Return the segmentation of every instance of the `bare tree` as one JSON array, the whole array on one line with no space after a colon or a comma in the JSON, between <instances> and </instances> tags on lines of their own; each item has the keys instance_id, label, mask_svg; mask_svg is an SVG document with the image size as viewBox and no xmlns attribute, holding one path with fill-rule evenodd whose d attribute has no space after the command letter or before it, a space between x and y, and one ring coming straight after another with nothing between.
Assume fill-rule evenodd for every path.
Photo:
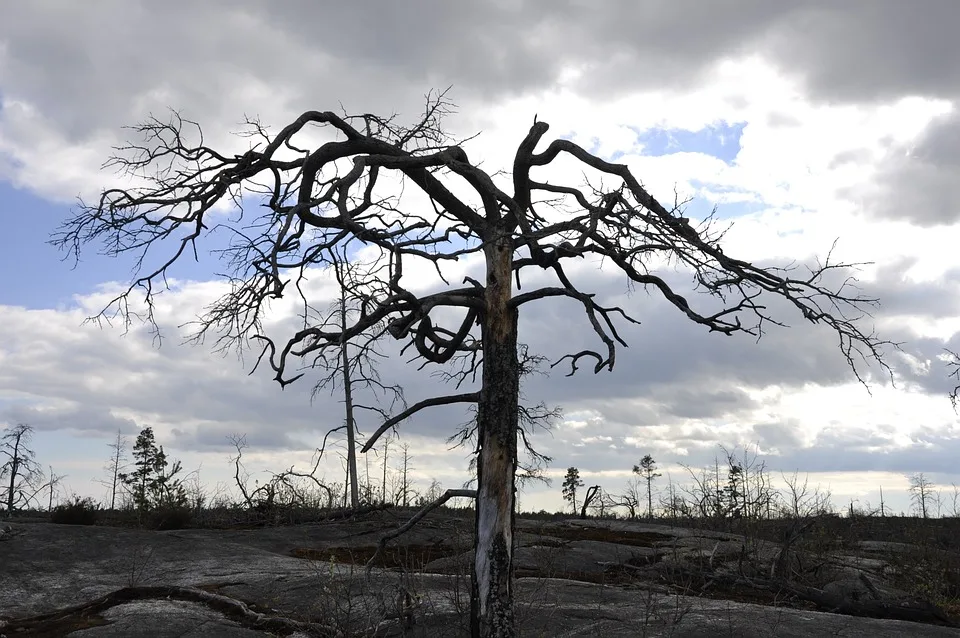
<instances>
[{"instance_id":1,"label":"bare tree","mask_svg":"<svg viewBox=\"0 0 960 638\"><path fill-rule=\"evenodd\" d=\"M6 429L0 437L0 453L7 459L0 467L0 479L6 479L6 509L9 515L16 509L27 505L42 487L43 477L42 469L35 460L35 453L30 447L34 427L21 423Z\"/></svg>"},{"instance_id":2,"label":"bare tree","mask_svg":"<svg viewBox=\"0 0 960 638\"><path fill-rule=\"evenodd\" d=\"M797 470L792 475L788 476L781 472L781 475L786 486L786 501L784 504L784 508L789 515L794 518L802 518L813 514L811 505L813 498L809 484L809 477L805 475L802 483L799 479Z\"/></svg>"},{"instance_id":3,"label":"bare tree","mask_svg":"<svg viewBox=\"0 0 960 638\"><path fill-rule=\"evenodd\" d=\"M669 473L668 474L667 494L660 496L660 505L670 518L675 519L682 517L691 517L697 513L697 508L685 498L682 493L683 490L674 483ZM682 466L690 472L689 468Z\"/></svg>"},{"instance_id":4,"label":"bare tree","mask_svg":"<svg viewBox=\"0 0 960 638\"><path fill-rule=\"evenodd\" d=\"M580 511L580 519L586 519L588 508L595 503L602 506L603 502L602 488L598 484L587 488Z\"/></svg>"},{"instance_id":5,"label":"bare tree","mask_svg":"<svg viewBox=\"0 0 960 638\"><path fill-rule=\"evenodd\" d=\"M928 518L929 511L935 502L936 496L936 485L926 477L924 473L917 473L909 476L910 485L909 489L912 500L922 518Z\"/></svg>"},{"instance_id":6,"label":"bare tree","mask_svg":"<svg viewBox=\"0 0 960 638\"><path fill-rule=\"evenodd\" d=\"M689 513L696 515L702 518L720 518L723 514L719 476L719 463L716 459L713 473L707 468L694 469L684 464L679 464L687 471L693 483L688 485L681 484L678 490L686 494L686 497L680 497L682 503L675 501L675 495L670 495L673 500L672 507L677 507L681 510L689 509Z\"/></svg>"},{"instance_id":7,"label":"bare tree","mask_svg":"<svg viewBox=\"0 0 960 638\"><path fill-rule=\"evenodd\" d=\"M627 508L628 516L631 520L637 518L637 512L640 508L641 496L640 478L632 478L627 484L625 491L616 498L614 505L620 507Z\"/></svg>"},{"instance_id":8,"label":"bare tree","mask_svg":"<svg viewBox=\"0 0 960 638\"><path fill-rule=\"evenodd\" d=\"M57 487L60 483L67 475L55 475L52 466L48 466L49 470L49 479L46 486L49 487L48 512L53 512L53 505L54 493Z\"/></svg>"},{"instance_id":9,"label":"bare tree","mask_svg":"<svg viewBox=\"0 0 960 638\"><path fill-rule=\"evenodd\" d=\"M400 485L396 491L395 502L404 507L408 507L410 499L411 491L409 479L409 472L414 469L410 464L410 444L405 442L400 445L402 453L400 471Z\"/></svg>"},{"instance_id":10,"label":"bare tree","mask_svg":"<svg viewBox=\"0 0 960 638\"><path fill-rule=\"evenodd\" d=\"M387 481L388 469L389 447L392 440L388 437L383 439L382 477L381 494L381 501L384 505L388 502L387 495Z\"/></svg>"},{"instance_id":11,"label":"bare tree","mask_svg":"<svg viewBox=\"0 0 960 638\"><path fill-rule=\"evenodd\" d=\"M744 445L742 455L738 455L736 446L731 451L720 445L726 458L728 469L728 487L734 487L729 483L732 477L736 482L737 502L727 503L728 509L738 510L741 516L753 519L769 518L780 498L780 494L773 488L766 466L766 462L760 459L759 446Z\"/></svg>"},{"instance_id":12,"label":"bare tree","mask_svg":"<svg viewBox=\"0 0 960 638\"><path fill-rule=\"evenodd\" d=\"M319 322L320 326L331 325L341 332L341 341L337 352L320 351L311 363L311 367L320 367L328 372L314 387L314 398L321 389L337 390L338 383L343 396L345 415L344 424L330 431L346 430L346 460L350 505L354 510L360 507L360 492L356 453L357 449L356 437L358 430L355 414L358 409L376 412L383 419L389 418L389 413L398 402L406 407L401 386L383 383L374 360L384 356L376 347L379 337L384 334L382 329L372 329L373 337L351 343L345 336L352 319L358 314L363 303L370 295L370 282L361 280L362 264L349 261L346 255L330 250L330 261L340 292L338 301L334 303L334 310ZM375 403L371 405L357 403L355 394L359 389L372 392Z\"/></svg>"},{"instance_id":13,"label":"bare tree","mask_svg":"<svg viewBox=\"0 0 960 638\"><path fill-rule=\"evenodd\" d=\"M279 505L305 505L307 501L306 495L297 483L297 479L303 479L310 485L319 489L326 495L326 508L333 508L334 494L330 487L319 478L316 473L326 448L327 437L332 433L328 432L324 439L322 447L317 450L313 460L313 468L308 472L298 471L292 466L286 470L277 473L271 472L271 478L262 484L256 481L254 489L249 488L249 474L242 462L243 450L248 447L245 436L236 434L229 436L228 439L236 450L236 455L229 460L234 466L234 480L248 508L269 511ZM286 496L288 502L282 503L277 499L282 496Z\"/></svg>"},{"instance_id":14,"label":"bare tree","mask_svg":"<svg viewBox=\"0 0 960 638\"><path fill-rule=\"evenodd\" d=\"M231 291L200 318L196 336L218 333L220 347L244 347L253 338L264 345L258 363L266 361L283 387L305 374L290 369L361 335L374 336L385 322L388 335L405 342L422 364L448 364L456 354L474 353L473 372L480 371L480 384L463 393L425 398L403 412L403 419L435 405L477 404L476 558L473 573L471 630L474 635L513 636L512 555L519 410L518 315L523 306L546 298L576 303L603 347L570 352L553 363L568 362L571 375L588 359L596 372L614 367L617 345L625 346L617 322L638 323L622 308L601 305L595 296L578 288L564 266L574 260L601 260L635 285L655 292L690 320L715 333L761 336L769 325L784 325L767 310L777 297L806 320L830 327L846 360L862 382L860 361L880 361L882 341L857 326L864 310L874 304L843 274L849 265L827 260L798 275L795 269L760 266L726 255L712 215L697 225L684 215L679 202L669 209L650 195L627 165L608 163L569 140L557 139L536 152L549 127L536 119L515 152L509 186L470 160L463 146L445 134L440 121L453 107L441 93L428 98L425 116L410 127L370 114L352 117L309 110L274 135L257 121L248 121L249 150L235 155L206 147L196 125L175 114L168 123L153 118L133 129L145 138L120 149L110 165L125 170L137 180L135 187L106 189L94 204L82 203L53 242L76 253L84 243L104 241L107 253L141 253L173 242L173 248L156 269L137 274L132 284L97 316L101 319L120 314L127 323L142 315L155 329L153 295L170 265L197 248L211 219L233 231L234 243L225 253L235 269ZM359 315L346 330L319 326L304 297L303 327L284 341L264 334L262 322L267 302L288 292L305 296L299 284L307 270L323 264L330 250L360 245L383 256L383 286L363 302ZM442 263L473 254L483 256L485 275L437 291L413 292L404 264L419 261L432 264L442 279ZM699 310L653 269L667 262L689 271L695 286L715 300ZM531 175L549 170L560 156L570 158L594 176L592 183L574 185ZM238 209L258 193L260 213L225 220L216 207L231 201ZM530 268L552 275L554 284L519 292ZM317 146L300 134L321 127L334 133ZM400 420L394 416L368 439L364 452ZM400 194L382 175L398 174L407 187ZM146 301L143 315L130 305L134 291ZM411 188L419 192L415 207L406 196Z\"/></svg>"},{"instance_id":15,"label":"bare tree","mask_svg":"<svg viewBox=\"0 0 960 638\"><path fill-rule=\"evenodd\" d=\"M829 489L824 490L820 485L809 486L809 477L805 475L801 483L797 470L791 475L780 473L786 485L785 498L780 499L782 510L786 515L795 518L804 518L812 516L820 516L833 512L833 506L831 502L832 495ZM883 503L881 489L881 504Z\"/></svg>"},{"instance_id":16,"label":"bare tree","mask_svg":"<svg viewBox=\"0 0 960 638\"><path fill-rule=\"evenodd\" d=\"M112 451L110 458L104 469L109 474L109 479L100 483L110 489L110 509L115 510L117 490L122 484L119 477L127 467L126 461L127 457L126 453L127 437L123 436L118 428L116 439L108 445Z\"/></svg>"}]
</instances>

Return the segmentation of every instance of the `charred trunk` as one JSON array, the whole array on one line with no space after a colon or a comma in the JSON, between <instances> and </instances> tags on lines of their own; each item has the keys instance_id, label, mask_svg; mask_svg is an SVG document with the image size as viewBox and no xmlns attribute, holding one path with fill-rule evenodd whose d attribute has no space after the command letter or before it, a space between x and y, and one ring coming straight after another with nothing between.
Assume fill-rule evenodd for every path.
<instances>
[{"instance_id":1,"label":"charred trunk","mask_svg":"<svg viewBox=\"0 0 960 638\"><path fill-rule=\"evenodd\" d=\"M9 479L9 484L7 494L7 500L6 507L8 514L12 514L14 506L14 499L16 480L19 469L20 460L19 451L22 433L16 435L11 458L11 465Z\"/></svg>"},{"instance_id":2,"label":"charred trunk","mask_svg":"<svg viewBox=\"0 0 960 638\"><path fill-rule=\"evenodd\" d=\"M512 603L513 539L518 414L519 368L517 353L517 311L510 307L513 243L510 236L503 236L485 246L487 275L485 295L485 308L481 331L483 347L482 386L478 408L479 454L477 464L478 487L476 505L476 553L473 577L471 632L474 637L507 637L515 635Z\"/></svg>"}]
</instances>

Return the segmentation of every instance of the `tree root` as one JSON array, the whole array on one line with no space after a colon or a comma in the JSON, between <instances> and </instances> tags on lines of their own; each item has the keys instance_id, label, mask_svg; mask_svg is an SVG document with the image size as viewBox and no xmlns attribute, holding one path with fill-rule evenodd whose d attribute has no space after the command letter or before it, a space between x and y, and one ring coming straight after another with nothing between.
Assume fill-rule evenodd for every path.
<instances>
[{"instance_id":1,"label":"tree root","mask_svg":"<svg viewBox=\"0 0 960 638\"><path fill-rule=\"evenodd\" d=\"M303 622L284 617L270 616L251 610L245 603L227 596L192 587L164 585L122 588L92 601L52 612L30 617L8 620L2 627L4 631L12 635L37 633L52 625L68 623L71 619L99 614L107 609L133 601L166 599L198 603L216 611L246 627L287 634L299 631L312 636L333 636L337 633L332 626L319 623Z\"/></svg>"}]
</instances>

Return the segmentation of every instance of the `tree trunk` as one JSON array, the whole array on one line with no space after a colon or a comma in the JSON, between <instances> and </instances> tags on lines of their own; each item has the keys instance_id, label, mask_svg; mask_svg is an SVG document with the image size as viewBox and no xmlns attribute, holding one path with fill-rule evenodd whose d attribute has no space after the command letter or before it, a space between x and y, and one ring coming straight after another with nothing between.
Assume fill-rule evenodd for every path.
<instances>
[{"instance_id":1,"label":"tree trunk","mask_svg":"<svg viewBox=\"0 0 960 638\"><path fill-rule=\"evenodd\" d=\"M512 564L519 388L519 367L517 355L517 311L510 308L513 243L511 237L501 235L484 248L487 273L484 314L482 319L483 369L478 415L479 458L477 462L476 555L472 580L471 631L474 637L511 637L515 634L512 601Z\"/></svg>"},{"instance_id":2,"label":"tree trunk","mask_svg":"<svg viewBox=\"0 0 960 638\"><path fill-rule=\"evenodd\" d=\"M352 388L347 341L343 340L341 344L341 353L346 419L347 443L347 461L349 477L350 502L353 509L357 509L359 505L359 494L356 455L354 414L352 398ZM340 301L341 329L346 330L346 301L342 294Z\"/></svg>"},{"instance_id":3,"label":"tree trunk","mask_svg":"<svg viewBox=\"0 0 960 638\"><path fill-rule=\"evenodd\" d=\"M653 516L652 511L652 479L647 477L647 490L648 502L647 515L651 520Z\"/></svg>"},{"instance_id":4,"label":"tree trunk","mask_svg":"<svg viewBox=\"0 0 960 638\"><path fill-rule=\"evenodd\" d=\"M386 504L387 502L386 495L387 497L387 473L388 453L390 438L384 438L383 451L382 481L382 503Z\"/></svg>"},{"instance_id":5,"label":"tree trunk","mask_svg":"<svg viewBox=\"0 0 960 638\"><path fill-rule=\"evenodd\" d=\"M591 486L587 491L580 510L580 519L587 519L587 512L588 508L592 502L600 492L600 486ZM602 516L602 510L601 512L601 518Z\"/></svg>"},{"instance_id":6,"label":"tree trunk","mask_svg":"<svg viewBox=\"0 0 960 638\"><path fill-rule=\"evenodd\" d=\"M20 460L19 453L19 449L22 433L16 435L11 462L10 478L7 499L7 508L8 514L12 514L14 505L14 499L15 483L19 469Z\"/></svg>"},{"instance_id":7,"label":"tree trunk","mask_svg":"<svg viewBox=\"0 0 960 638\"><path fill-rule=\"evenodd\" d=\"M13 510L14 494L16 474L18 470L17 459L14 458L10 475L7 498L7 510L8 514L12 514Z\"/></svg>"},{"instance_id":8,"label":"tree trunk","mask_svg":"<svg viewBox=\"0 0 960 638\"><path fill-rule=\"evenodd\" d=\"M119 428L115 445L115 454L113 460L113 473L111 489L111 501L110 510L115 511L115 501L119 475L119 465L123 444Z\"/></svg>"}]
</instances>

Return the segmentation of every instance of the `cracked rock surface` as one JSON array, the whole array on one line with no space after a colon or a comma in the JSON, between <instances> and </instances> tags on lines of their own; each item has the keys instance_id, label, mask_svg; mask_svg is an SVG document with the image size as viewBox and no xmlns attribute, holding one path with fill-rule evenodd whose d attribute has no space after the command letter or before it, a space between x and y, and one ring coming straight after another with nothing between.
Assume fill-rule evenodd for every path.
<instances>
[{"instance_id":1,"label":"cracked rock surface","mask_svg":"<svg viewBox=\"0 0 960 638\"><path fill-rule=\"evenodd\" d=\"M97 526L66 526L11 520L0 544L0 635L16 636L28 625L32 636L135 637L197 636L342 635L357 632L378 635L446 636L467 635L471 522L446 515L426 519L379 554L368 575L364 564L373 556L380 534L398 526L406 517L381 512L348 520L259 529L154 531ZM712 569L736 563L745 546L735 535L621 521L518 521L516 616L520 636L819 636L960 636L956 627L859 617L685 594L652 579L648 570L707 565ZM854 564L835 588L837 597L855 569L879 570L878 559ZM760 543L750 549L758 560L775 560L776 544ZM848 583L848 589L865 596L884 588Z\"/></svg>"}]
</instances>

